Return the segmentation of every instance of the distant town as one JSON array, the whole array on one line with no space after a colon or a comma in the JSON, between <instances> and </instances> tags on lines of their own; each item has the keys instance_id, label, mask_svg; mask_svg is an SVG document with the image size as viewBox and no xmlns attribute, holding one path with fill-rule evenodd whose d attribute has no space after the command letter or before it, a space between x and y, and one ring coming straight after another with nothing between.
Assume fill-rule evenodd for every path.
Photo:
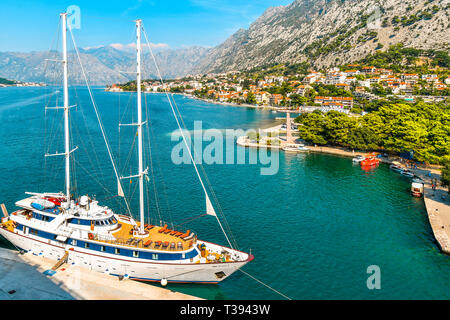
<instances>
[{"instance_id":1,"label":"distant town","mask_svg":"<svg viewBox=\"0 0 450 320\"><path fill-rule=\"evenodd\" d=\"M163 92L182 93L206 100L241 105L280 107L308 107L326 112L332 110L347 113L361 114L367 109L367 105L377 100L400 99L409 102L423 101L430 103L448 103L450 99L450 76L447 68L438 67L430 68L416 67L417 72L407 72L357 63L320 70L306 69L301 73L302 65L276 65L255 70L240 72L235 71L223 73L189 76L172 80L166 80L162 83L158 80L144 80L142 90L146 92ZM134 80L124 84L114 84L106 88L107 92L136 91ZM289 68L301 72L289 74ZM416 63L420 66L422 60L418 59Z\"/></svg>"},{"instance_id":2,"label":"distant town","mask_svg":"<svg viewBox=\"0 0 450 320\"><path fill-rule=\"evenodd\" d=\"M14 86L19 87L23 87L42 86L46 86L46 84L44 83L27 82L23 82L14 80L9 80L4 78L0 78L0 87L9 87Z\"/></svg>"}]
</instances>

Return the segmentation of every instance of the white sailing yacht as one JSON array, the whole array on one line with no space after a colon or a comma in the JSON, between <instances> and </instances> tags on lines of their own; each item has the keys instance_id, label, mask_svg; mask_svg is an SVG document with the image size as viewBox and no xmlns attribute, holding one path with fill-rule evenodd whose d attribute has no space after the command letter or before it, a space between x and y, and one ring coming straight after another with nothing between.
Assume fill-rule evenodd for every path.
<instances>
[{"instance_id":1,"label":"white sailing yacht","mask_svg":"<svg viewBox=\"0 0 450 320\"><path fill-rule=\"evenodd\" d=\"M53 193L38 193L26 192L28 197L16 202L17 210L10 214L3 208L4 216L1 220L0 234L20 249L30 253L59 261L59 265L65 262L121 277L146 281L160 281L164 286L167 282L218 283L253 259L252 255L235 249L231 244L212 205L194 162L193 163L206 196L206 213L215 216L230 245L227 247L200 240L190 230L170 230L167 225L161 226L146 224L144 220L144 178L148 171L143 166L142 128L141 87L141 20L136 20L137 49L137 106L138 122L129 125L137 126L139 172L135 175L126 177L119 176L100 120L100 126L111 160L119 187L119 193L123 193L120 180L137 178L139 182L139 211L140 221L135 221L131 215L119 215L86 194L74 200L71 193L70 155L78 148L72 148L70 142L69 114L70 112L68 86L67 25L67 13L61 13L62 35L62 64L64 80L64 105L59 108L64 110L64 141L65 149L64 153L47 154L46 156L65 156L65 192Z\"/></svg>"}]
</instances>

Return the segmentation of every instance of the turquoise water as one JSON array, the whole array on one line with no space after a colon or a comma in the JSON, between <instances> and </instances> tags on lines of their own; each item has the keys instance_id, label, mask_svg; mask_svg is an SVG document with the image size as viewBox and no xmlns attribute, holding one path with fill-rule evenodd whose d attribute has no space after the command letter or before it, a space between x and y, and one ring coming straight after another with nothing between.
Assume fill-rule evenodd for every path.
<instances>
[{"instance_id":1,"label":"turquoise water","mask_svg":"<svg viewBox=\"0 0 450 320\"><path fill-rule=\"evenodd\" d=\"M240 249L254 254L255 260L245 267L245 271L294 299L450 299L450 258L440 253L432 235L422 200L409 196L410 181L382 165L372 172L364 172L349 159L318 154L291 155L282 152L272 154L279 156L279 172L275 175L260 175L260 164L217 164L204 166ZM14 202L23 197L23 191L63 191L63 159L42 157L46 151L50 153L63 150L60 137L61 121L54 125L44 121L43 107L49 96L49 88L0 88L0 202L5 203L10 211L14 208ZM204 212L204 200L191 165L173 165L170 156L172 148L177 142L171 142L170 133L177 127L163 95L151 94L145 96L151 106L153 168L157 179L156 187L160 196L158 205L151 192L149 217L157 220L157 206L162 218L178 224ZM122 213L123 209L114 197L115 182L100 133L90 106L86 90L78 88L71 94L78 97L78 106L72 120L82 124L73 128L74 144L79 146L74 158L82 168L74 171L78 190L95 194L99 200ZM193 129L193 120L203 120L203 128L251 128L269 126L277 115L267 111L215 105L176 95L176 100L188 128ZM170 289L211 299L282 299L277 295L238 271L220 285L169 285ZM119 140L117 124L127 105L134 106L129 94L107 93L97 88L94 92L114 151L127 157L132 129L122 127ZM184 224L182 228L195 230L201 239L223 244L227 244L214 218L207 216ZM381 270L381 290L368 290L366 286L369 265L378 265ZM125 192L133 192L136 184L125 183ZM132 113L125 113L123 122L131 122ZM54 136L50 143L43 136ZM246 155L257 151L246 149ZM9 245L1 238L0 245ZM136 213L136 201L131 202Z\"/></svg>"}]
</instances>

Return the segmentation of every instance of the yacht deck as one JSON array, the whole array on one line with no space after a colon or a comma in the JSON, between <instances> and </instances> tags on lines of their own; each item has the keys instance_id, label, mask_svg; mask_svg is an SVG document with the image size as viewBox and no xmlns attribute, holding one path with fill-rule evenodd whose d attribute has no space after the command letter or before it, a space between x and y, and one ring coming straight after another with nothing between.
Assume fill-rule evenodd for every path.
<instances>
[{"instance_id":1,"label":"yacht deck","mask_svg":"<svg viewBox=\"0 0 450 320\"><path fill-rule=\"evenodd\" d=\"M133 236L133 225L122 220L118 222L121 226L116 232L112 232L112 234L116 239L115 241L107 240L103 240L94 235L94 239L104 242L125 245L136 248L153 249L169 251L183 251L192 248L196 241L196 236L189 231L184 232L157 226L146 225L147 236Z\"/></svg>"}]
</instances>

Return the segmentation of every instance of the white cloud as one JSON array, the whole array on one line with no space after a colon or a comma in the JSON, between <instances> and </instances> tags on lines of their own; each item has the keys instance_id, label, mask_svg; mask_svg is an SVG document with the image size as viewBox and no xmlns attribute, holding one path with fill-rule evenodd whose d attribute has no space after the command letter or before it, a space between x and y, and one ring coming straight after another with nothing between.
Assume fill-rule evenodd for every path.
<instances>
[{"instance_id":1,"label":"white cloud","mask_svg":"<svg viewBox=\"0 0 450 320\"><path fill-rule=\"evenodd\" d=\"M114 43L109 45L110 46L118 50L129 51L134 51L136 47L136 43L123 44L119 43ZM169 48L169 45L165 43L150 43L150 47L153 49L164 49ZM147 44L145 43L141 43L142 49L146 49L144 48L147 47Z\"/></svg>"}]
</instances>

